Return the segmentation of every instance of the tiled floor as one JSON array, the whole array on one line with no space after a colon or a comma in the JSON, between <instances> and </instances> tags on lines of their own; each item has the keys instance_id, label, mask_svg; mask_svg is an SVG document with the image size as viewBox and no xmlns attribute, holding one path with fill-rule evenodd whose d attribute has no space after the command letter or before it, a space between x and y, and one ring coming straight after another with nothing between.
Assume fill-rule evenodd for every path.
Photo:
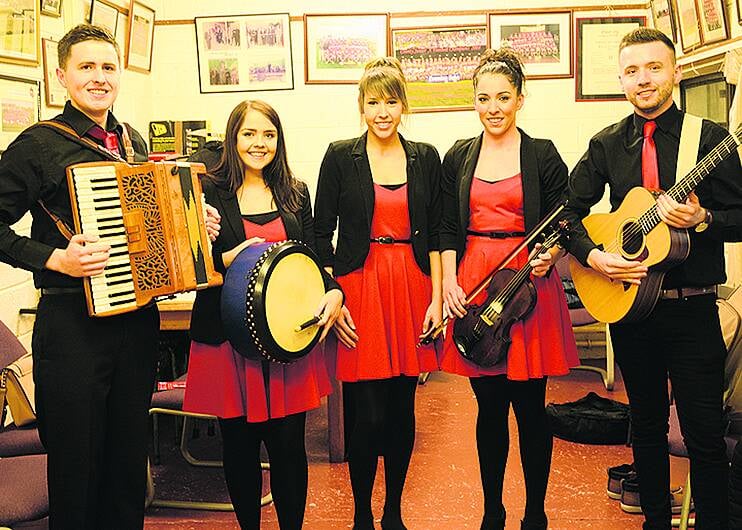
<instances>
[{"instance_id":1,"label":"tiled floor","mask_svg":"<svg viewBox=\"0 0 742 530\"><path fill-rule=\"evenodd\" d=\"M403 500L403 515L409 530L437 530L480 529L482 497L474 440L475 401L467 379L438 373L432 376L426 385L419 387L417 397L417 438ZM641 528L641 517L626 514L605 495L606 475L605 469L609 466L631 461L630 449L624 446L593 446L576 444L556 439L547 502L547 513L550 519L549 528L556 530L628 530ZM346 464L328 464L325 435L326 418L321 410L310 416L307 442L310 455L309 492L304 529L325 530L351 528L352 502ZM163 442L163 465L155 467L158 495L165 497L191 497L219 500L227 500L220 470L196 469L185 466L173 447L173 436L171 432ZM162 509L149 509L144 527L148 530L195 529L238 529L233 514ZM575 370L567 377L551 379L546 400L554 402L574 401L592 390L604 396L626 401L620 380L612 394L606 391L596 374ZM507 529L517 529L524 504L523 482L517 447L517 430L511 413L511 443L504 498L508 514ZM374 512L379 519L383 502L381 465L374 497ZM278 529L275 512L270 505L263 510L263 529ZM673 461L673 483L683 483L685 476L685 461ZM219 442L202 432L195 446L209 444L213 453Z\"/></svg>"}]
</instances>

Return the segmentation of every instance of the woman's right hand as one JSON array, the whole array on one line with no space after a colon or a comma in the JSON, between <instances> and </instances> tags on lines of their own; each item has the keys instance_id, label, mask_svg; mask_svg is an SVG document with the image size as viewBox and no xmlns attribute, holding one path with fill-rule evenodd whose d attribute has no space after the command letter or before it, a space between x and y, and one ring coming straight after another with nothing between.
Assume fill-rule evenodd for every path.
<instances>
[{"instance_id":1,"label":"woman's right hand","mask_svg":"<svg viewBox=\"0 0 742 530\"><path fill-rule=\"evenodd\" d=\"M464 317L467 311L465 307L466 295L464 291L458 283L456 276L451 276L442 280L443 304L443 310L444 316L448 318L459 317Z\"/></svg>"},{"instance_id":2,"label":"woman's right hand","mask_svg":"<svg viewBox=\"0 0 742 530\"><path fill-rule=\"evenodd\" d=\"M358 340L358 336L356 332L356 328L347 306L343 305L339 316L335 322L333 327L335 334L340 342L348 348L355 348Z\"/></svg>"},{"instance_id":3,"label":"woman's right hand","mask_svg":"<svg viewBox=\"0 0 742 530\"><path fill-rule=\"evenodd\" d=\"M225 267L228 268L232 263L239 253L246 248L254 244L266 242L264 238L256 237L252 237L242 242L238 245L232 249L222 254L222 259Z\"/></svg>"}]
</instances>

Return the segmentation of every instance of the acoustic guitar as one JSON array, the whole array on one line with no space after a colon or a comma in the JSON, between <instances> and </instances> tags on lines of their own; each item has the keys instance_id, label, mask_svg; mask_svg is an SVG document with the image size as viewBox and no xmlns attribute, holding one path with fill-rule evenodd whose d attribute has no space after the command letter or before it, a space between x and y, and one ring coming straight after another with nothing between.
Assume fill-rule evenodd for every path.
<instances>
[{"instance_id":1,"label":"acoustic guitar","mask_svg":"<svg viewBox=\"0 0 742 530\"><path fill-rule=\"evenodd\" d=\"M653 309L659 297L663 279L666 272L686 259L690 250L690 238L686 229L675 229L662 222L657 211L656 198L658 194L638 186L629 191L617 210L607 214L590 214L582 221L589 237L603 251L618 254L628 260L642 261L648 268L648 273L639 286L621 281L615 281L570 257L570 269L577 292L588 312L598 321L610 323L635 321L646 317ZM742 125L733 133L728 136L710 152L684 177L673 185L665 194L679 202L684 202L688 196L713 169L742 143Z\"/></svg>"}]
</instances>

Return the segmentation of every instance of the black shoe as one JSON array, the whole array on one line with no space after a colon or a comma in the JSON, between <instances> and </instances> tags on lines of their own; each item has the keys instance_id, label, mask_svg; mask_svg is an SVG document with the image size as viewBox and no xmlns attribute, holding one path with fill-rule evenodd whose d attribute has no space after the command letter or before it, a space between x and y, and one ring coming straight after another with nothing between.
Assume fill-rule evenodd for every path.
<instances>
[{"instance_id":1,"label":"black shoe","mask_svg":"<svg viewBox=\"0 0 742 530\"><path fill-rule=\"evenodd\" d=\"M384 515L381 520L381 526L382 530L408 530L404 524L401 519L401 516L388 516Z\"/></svg>"},{"instance_id":2,"label":"black shoe","mask_svg":"<svg viewBox=\"0 0 742 530\"><path fill-rule=\"evenodd\" d=\"M542 514L535 516L529 515L525 516L521 523L521 530L547 530L548 522L546 515L542 513Z\"/></svg>"},{"instance_id":3,"label":"black shoe","mask_svg":"<svg viewBox=\"0 0 742 530\"><path fill-rule=\"evenodd\" d=\"M505 527L506 513L504 508L502 508L499 514L485 514L481 525L480 530L504 530Z\"/></svg>"},{"instance_id":4,"label":"black shoe","mask_svg":"<svg viewBox=\"0 0 742 530\"><path fill-rule=\"evenodd\" d=\"M354 518L354 522L352 530L375 530L373 519L373 517L368 518L358 519Z\"/></svg>"},{"instance_id":5,"label":"black shoe","mask_svg":"<svg viewBox=\"0 0 742 530\"><path fill-rule=\"evenodd\" d=\"M608 468L607 472L608 476L607 493L608 497L615 500L621 499L622 488L621 487L621 481L636 475L635 469L632 462L632 464L624 464Z\"/></svg>"},{"instance_id":6,"label":"black shoe","mask_svg":"<svg viewBox=\"0 0 742 530\"><path fill-rule=\"evenodd\" d=\"M621 484L622 488L622 492L620 500L620 507L624 512L634 514L643 514L640 502L639 485L638 477L630 477L623 480ZM676 487L669 492L671 505L671 510L673 514L679 514L682 508L683 494L683 487ZM691 501L691 509L693 509L693 505Z\"/></svg>"}]
</instances>

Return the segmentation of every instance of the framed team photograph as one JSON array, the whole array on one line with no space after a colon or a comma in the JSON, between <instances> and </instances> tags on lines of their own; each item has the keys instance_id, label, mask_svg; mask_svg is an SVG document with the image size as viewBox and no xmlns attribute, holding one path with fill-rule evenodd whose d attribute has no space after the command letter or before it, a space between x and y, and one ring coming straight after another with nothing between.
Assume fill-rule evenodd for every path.
<instances>
[{"instance_id":1,"label":"framed team photograph","mask_svg":"<svg viewBox=\"0 0 742 530\"><path fill-rule=\"evenodd\" d=\"M41 0L41 13L45 15L56 17L60 17L61 13L62 5L61 7L62 0Z\"/></svg>"},{"instance_id":2,"label":"framed team photograph","mask_svg":"<svg viewBox=\"0 0 742 530\"><path fill-rule=\"evenodd\" d=\"M701 32L701 40L704 45L723 41L729 39L723 0L705 0L698 3L700 28Z\"/></svg>"},{"instance_id":3,"label":"framed team photograph","mask_svg":"<svg viewBox=\"0 0 742 530\"><path fill-rule=\"evenodd\" d=\"M200 17L195 18L200 93L211 93L293 89L293 69L290 26L290 17L288 13L272 13L251 15Z\"/></svg>"},{"instance_id":4,"label":"framed team photograph","mask_svg":"<svg viewBox=\"0 0 742 530\"><path fill-rule=\"evenodd\" d=\"M463 25L461 26L405 28L396 28L392 30L392 54L401 62L407 83L408 100L411 112L424 112L471 109L473 105L471 82L472 74L479 61L479 57L488 45L486 25Z\"/></svg>"},{"instance_id":5,"label":"framed team photograph","mask_svg":"<svg viewBox=\"0 0 742 530\"><path fill-rule=\"evenodd\" d=\"M44 74L44 88L46 105L49 107L64 107L67 97L67 91L61 84L58 79L56 73L58 66L58 59L57 48L58 42L53 40L43 38L42 43Z\"/></svg>"},{"instance_id":6,"label":"framed team photograph","mask_svg":"<svg viewBox=\"0 0 742 530\"><path fill-rule=\"evenodd\" d=\"M651 8L653 23L654 27L664 33L675 43L677 43L677 33L673 8L671 0L651 0Z\"/></svg>"},{"instance_id":7,"label":"framed team photograph","mask_svg":"<svg viewBox=\"0 0 742 530\"><path fill-rule=\"evenodd\" d=\"M623 100L625 96L620 85L618 77L618 50L619 44L624 35L635 29L646 25L646 18L642 16L623 17L579 18L576 21L576 70L575 75L576 101L600 101ZM590 56L590 60L585 62L582 58Z\"/></svg>"},{"instance_id":8,"label":"framed team photograph","mask_svg":"<svg viewBox=\"0 0 742 530\"><path fill-rule=\"evenodd\" d=\"M488 17L490 45L493 49L508 47L517 52L521 59L528 79L571 78L573 74L572 45L572 11L556 12L531 12L515 13L511 11L491 12Z\"/></svg>"},{"instance_id":9,"label":"framed team photograph","mask_svg":"<svg viewBox=\"0 0 742 530\"><path fill-rule=\"evenodd\" d=\"M677 12L678 26L682 50L686 53L701 45L702 42L700 28L700 20L695 0L676 0L677 6Z\"/></svg>"},{"instance_id":10,"label":"framed team photograph","mask_svg":"<svg viewBox=\"0 0 742 530\"><path fill-rule=\"evenodd\" d=\"M126 49L126 68L135 71L145 73L149 73L151 69L155 15L155 10L136 0L132 0L129 11L128 26L128 35Z\"/></svg>"},{"instance_id":11,"label":"framed team photograph","mask_svg":"<svg viewBox=\"0 0 742 530\"><path fill-rule=\"evenodd\" d=\"M361 13L357 14L304 14L305 84L355 84L361 77L365 63L372 58L387 55L389 48L389 14Z\"/></svg>"},{"instance_id":12,"label":"framed team photograph","mask_svg":"<svg viewBox=\"0 0 742 530\"><path fill-rule=\"evenodd\" d=\"M24 65L35 66L39 64L40 52L40 26L39 13L40 5L39 0L0 0L0 28L2 28L2 38L0 38L0 61Z\"/></svg>"},{"instance_id":13,"label":"framed team photograph","mask_svg":"<svg viewBox=\"0 0 742 530\"><path fill-rule=\"evenodd\" d=\"M41 107L40 92L40 83L36 80L0 75L0 152L6 149L13 139L26 128L40 120Z\"/></svg>"}]
</instances>

